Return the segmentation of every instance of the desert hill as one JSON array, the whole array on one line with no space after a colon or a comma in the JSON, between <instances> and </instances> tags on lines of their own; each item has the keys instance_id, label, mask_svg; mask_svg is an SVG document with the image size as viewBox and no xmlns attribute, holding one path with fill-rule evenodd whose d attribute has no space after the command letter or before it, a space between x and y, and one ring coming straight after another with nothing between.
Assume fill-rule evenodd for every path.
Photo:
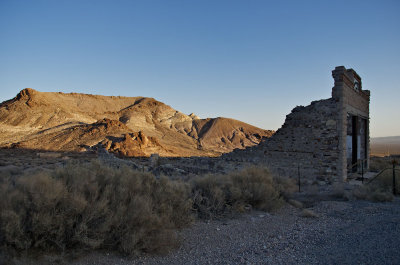
<instances>
[{"instance_id":1,"label":"desert hill","mask_svg":"<svg viewBox=\"0 0 400 265\"><path fill-rule=\"evenodd\" d=\"M400 153L400 136L391 136L389 137L376 137L371 138L370 142L371 150L371 155L380 156L395 155L399 155Z\"/></svg>"},{"instance_id":2,"label":"desert hill","mask_svg":"<svg viewBox=\"0 0 400 265\"><path fill-rule=\"evenodd\" d=\"M264 130L233 119L223 118L214 118L200 119L194 114L186 115L155 99L142 97L122 97L93 95L74 93L39 92L33 89L28 88L19 92L16 97L0 104L0 147L7 147L63 151L82 151L95 149L101 147L123 156L147 156L154 152L164 156L215 156L231 151L236 148L243 148L258 144L262 138L271 136L274 131Z\"/></svg>"}]
</instances>

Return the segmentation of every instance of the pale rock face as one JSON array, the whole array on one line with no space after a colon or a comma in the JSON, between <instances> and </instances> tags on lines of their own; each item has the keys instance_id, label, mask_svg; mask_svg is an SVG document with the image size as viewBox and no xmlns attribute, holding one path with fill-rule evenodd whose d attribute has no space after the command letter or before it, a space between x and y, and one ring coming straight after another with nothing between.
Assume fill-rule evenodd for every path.
<instances>
[{"instance_id":1,"label":"pale rock face","mask_svg":"<svg viewBox=\"0 0 400 265\"><path fill-rule=\"evenodd\" d=\"M172 114L171 112L167 113L170 114L167 116L166 114L163 118L159 119L159 121L160 123L166 126L170 126L179 123L186 123L191 124L192 120L190 117L180 112L176 111Z\"/></svg>"},{"instance_id":2,"label":"pale rock face","mask_svg":"<svg viewBox=\"0 0 400 265\"><path fill-rule=\"evenodd\" d=\"M199 116L198 116L193 113L192 113L188 116L191 117L193 120L200 119Z\"/></svg>"},{"instance_id":3,"label":"pale rock face","mask_svg":"<svg viewBox=\"0 0 400 265\"><path fill-rule=\"evenodd\" d=\"M136 116L132 115L129 119L124 122L127 126L128 127L134 131L138 131L141 130L146 131L146 132L155 130L155 126L153 122L152 124L151 116L147 115L138 115Z\"/></svg>"}]
</instances>

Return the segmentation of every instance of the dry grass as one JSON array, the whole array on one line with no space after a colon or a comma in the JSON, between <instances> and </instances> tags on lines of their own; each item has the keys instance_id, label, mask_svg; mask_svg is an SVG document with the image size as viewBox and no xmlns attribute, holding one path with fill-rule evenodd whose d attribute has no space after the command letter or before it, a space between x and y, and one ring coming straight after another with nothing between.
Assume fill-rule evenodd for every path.
<instances>
[{"instance_id":1,"label":"dry grass","mask_svg":"<svg viewBox=\"0 0 400 265\"><path fill-rule=\"evenodd\" d=\"M193 206L197 213L198 217L203 218L213 218L225 216L235 212L243 212L252 208L269 211L279 208L284 202L283 197L295 189L295 185L292 181L280 179L273 177L267 169L261 168L251 167L238 172L233 172L226 175L208 175L194 179L191 184L192 188L192 192Z\"/></svg>"},{"instance_id":2,"label":"dry grass","mask_svg":"<svg viewBox=\"0 0 400 265\"><path fill-rule=\"evenodd\" d=\"M13 165L5 165L0 167L0 174L1 178L9 178L13 176L19 175L21 174L23 170L22 171L21 167L17 167Z\"/></svg>"},{"instance_id":3,"label":"dry grass","mask_svg":"<svg viewBox=\"0 0 400 265\"><path fill-rule=\"evenodd\" d=\"M371 157L370 160L369 170L371 171L378 172L384 169L393 167L393 158L389 157ZM400 161L397 161L397 165L399 162Z\"/></svg>"},{"instance_id":4,"label":"dry grass","mask_svg":"<svg viewBox=\"0 0 400 265\"><path fill-rule=\"evenodd\" d=\"M361 199L366 200L379 202L392 201L394 197L393 194L393 177L392 172L393 171L389 170L384 172L379 176L371 182L362 186L358 187L353 190L353 194L357 199ZM399 184L400 176L399 178L400 172L395 172L397 173L396 182L396 188L399 194L400 188L400 182Z\"/></svg>"},{"instance_id":5,"label":"dry grass","mask_svg":"<svg viewBox=\"0 0 400 265\"><path fill-rule=\"evenodd\" d=\"M301 209L304 207L304 204L301 202L297 200L291 199L289 199L288 202L289 204L296 208Z\"/></svg>"},{"instance_id":6,"label":"dry grass","mask_svg":"<svg viewBox=\"0 0 400 265\"><path fill-rule=\"evenodd\" d=\"M391 169L382 173L381 175L377 177L377 179L372 182L375 185L386 188L387 189L392 191L393 187L393 170ZM395 171L396 179L396 189L398 194L400 194L400 171L398 170ZM395 167L398 169L400 169L399 167Z\"/></svg>"},{"instance_id":7,"label":"dry grass","mask_svg":"<svg viewBox=\"0 0 400 265\"><path fill-rule=\"evenodd\" d=\"M332 186L332 196L336 197L337 198L343 198L345 194L344 183L334 183Z\"/></svg>"},{"instance_id":8,"label":"dry grass","mask_svg":"<svg viewBox=\"0 0 400 265\"><path fill-rule=\"evenodd\" d=\"M318 214L317 214L313 211L309 209L303 209L301 212L301 216L307 218L317 218L319 217Z\"/></svg>"},{"instance_id":9,"label":"dry grass","mask_svg":"<svg viewBox=\"0 0 400 265\"><path fill-rule=\"evenodd\" d=\"M163 251L176 242L174 229L188 224L191 220L190 210L191 202L188 198L189 187L185 183L171 181L165 178L157 179L152 175L131 170L127 168L111 169L96 163L89 164L72 164L59 170L50 172L40 172L30 176L24 176L17 178L1 178L0 189L0 226L1 232L0 245L19 250L25 250L34 249L46 251L62 251L75 248L102 249L118 250L123 253L132 254L143 252L152 252Z\"/></svg>"},{"instance_id":10,"label":"dry grass","mask_svg":"<svg viewBox=\"0 0 400 265\"><path fill-rule=\"evenodd\" d=\"M110 168L96 162L86 163L79 163L72 161L66 166L57 170L37 171L18 176L13 174L2 175L0 179L0 247L19 253L35 251L41 253L55 252L60 253L76 249L84 250L97 249L115 250L132 256L144 252L165 252L179 243L175 230L188 224L193 220L193 213L202 218L215 218L252 209L271 211L280 207L286 198L297 187L293 181L272 176L267 169L254 167L224 175L209 175L197 178L189 182L175 181L165 178L155 178L152 174L135 171L126 167Z\"/></svg>"},{"instance_id":11,"label":"dry grass","mask_svg":"<svg viewBox=\"0 0 400 265\"><path fill-rule=\"evenodd\" d=\"M390 190L386 188L373 185L363 185L365 186L360 186L354 189L353 192L353 196L358 199L365 200L367 200L377 202L381 202L392 201L394 197Z\"/></svg>"},{"instance_id":12,"label":"dry grass","mask_svg":"<svg viewBox=\"0 0 400 265\"><path fill-rule=\"evenodd\" d=\"M371 182L357 188L353 190L353 194L357 199L361 199L366 200L379 202L392 201L394 197L393 194L393 162L395 162L397 171L395 171L396 177L396 189L398 194L400 194L400 173L398 169L400 169L398 164L399 162L390 157L371 157L370 164L370 170L373 171L379 172L385 169L380 175Z\"/></svg>"},{"instance_id":13,"label":"dry grass","mask_svg":"<svg viewBox=\"0 0 400 265\"><path fill-rule=\"evenodd\" d=\"M345 187L345 183L335 183L332 185L332 189L331 196L338 199L349 200L351 199L351 192L346 191Z\"/></svg>"},{"instance_id":14,"label":"dry grass","mask_svg":"<svg viewBox=\"0 0 400 265\"><path fill-rule=\"evenodd\" d=\"M353 191L353 195L357 198L366 200L382 202L387 201L392 201L394 197L393 192L393 171L394 170L390 169L383 172L369 183L362 186L358 188ZM396 180L396 190L397 194L400 194L400 174L399 170L395 170ZM396 169L399 169L399 166L396 166ZM386 162L385 168L388 167Z\"/></svg>"}]
</instances>

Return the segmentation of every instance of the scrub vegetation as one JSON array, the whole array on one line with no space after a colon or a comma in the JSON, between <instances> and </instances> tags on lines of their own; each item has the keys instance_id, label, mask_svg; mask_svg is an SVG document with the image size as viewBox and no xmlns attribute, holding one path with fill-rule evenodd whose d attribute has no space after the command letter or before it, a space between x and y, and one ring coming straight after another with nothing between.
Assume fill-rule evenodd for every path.
<instances>
[{"instance_id":1,"label":"scrub vegetation","mask_svg":"<svg viewBox=\"0 0 400 265\"><path fill-rule=\"evenodd\" d=\"M80 249L103 249L115 251L130 255L136 255L144 252L149 253L165 252L179 244L177 229L187 226L196 218L220 218L236 212L243 212L252 208L269 211L279 208L284 203L284 198L293 187L290 181L273 177L267 169L255 167L225 175L207 175L188 182L169 179L165 177L157 178L152 174L133 170L127 167L113 168L102 165L98 162L86 163L71 163L57 170L44 170L18 175L3 175L0 179L0 245L4 249L19 253L31 251L63 253L67 250Z\"/></svg>"}]
</instances>

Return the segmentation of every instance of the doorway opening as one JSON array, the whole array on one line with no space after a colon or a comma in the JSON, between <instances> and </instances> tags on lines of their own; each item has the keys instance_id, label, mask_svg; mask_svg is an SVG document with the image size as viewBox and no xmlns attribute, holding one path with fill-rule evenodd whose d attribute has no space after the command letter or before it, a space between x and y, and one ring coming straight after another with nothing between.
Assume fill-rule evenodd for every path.
<instances>
[{"instance_id":1,"label":"doorway opening","mask_svg":"<svg viewBox=\"0 0 400 265\"><path fill-rule=\"evenodd\" d=\"M367 119L354 115L347 113L347 136L346 140L347 162L347 166L348 172L356 172L361 171L362 167L365 169L368 167L367 162L368 147L367 140L368 142L367 127Z\"/></svg>"}]
</instances>

